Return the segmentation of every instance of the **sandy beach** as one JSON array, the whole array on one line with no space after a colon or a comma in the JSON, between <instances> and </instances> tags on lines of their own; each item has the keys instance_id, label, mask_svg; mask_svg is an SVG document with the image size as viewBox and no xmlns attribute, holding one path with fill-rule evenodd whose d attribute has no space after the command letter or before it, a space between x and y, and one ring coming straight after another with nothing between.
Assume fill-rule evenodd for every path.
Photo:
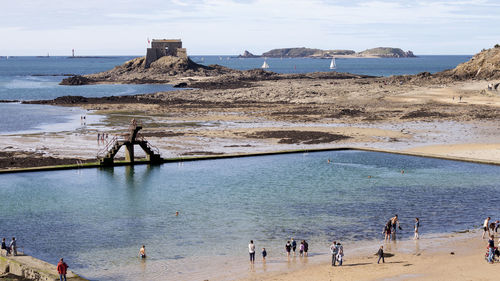
<instances>
[{"instance_id":1,"label":"sandy beach","mask_svg":"<svg viewBox=\"0 0 500 281\"><path fill-rule=\"evenodd\" d=\"M411 240L381 243L374 242L370 245L358 250L354 253L348 254L348 247L355 247L355 243L348 245L344 244L345 260L342 267L332 267L329 261L329 255L323 257L326 261L320 264L301 266L284 273L255 274L242 280L248 281L253 280L272 280L276 281L287 280L425 280L497 280L500 267L500 263L488 264L484 258L487 242L482 239L480 232L453 234L430 238L426 238L415 241ZM384 263L377 264L377 258L375 254L379 246L384 244L385 252L395 256L386 257Z\"/></svg>"}]
</instances>

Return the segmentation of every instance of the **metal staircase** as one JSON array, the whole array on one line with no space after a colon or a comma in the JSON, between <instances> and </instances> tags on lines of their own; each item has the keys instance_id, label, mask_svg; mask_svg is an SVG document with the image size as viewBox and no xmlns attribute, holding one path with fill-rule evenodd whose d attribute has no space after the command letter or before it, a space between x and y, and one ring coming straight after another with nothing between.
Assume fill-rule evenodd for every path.
<instances>
[{"instance_id":1,"label":"metal staircase","mask_svg":"<svg viewBox=\"0 0 500 281\"><path fill-rule=\"evenodd\" d=\"M116 136L112 138L102 150L98 152L97 158L99 159L101 166L110 166L114 164L114 158L123 145L125 147L125 151L126 161L132 163L135 161L134 156L134 145L139 145L146 154L146 160L150 163L162 163L163 161L160 155L159 149L149 143L143 136L138 133L143 127L138 125L133 118L129 127L129 133L121 136L121 138Z\"/></svg>"}]
</instances>

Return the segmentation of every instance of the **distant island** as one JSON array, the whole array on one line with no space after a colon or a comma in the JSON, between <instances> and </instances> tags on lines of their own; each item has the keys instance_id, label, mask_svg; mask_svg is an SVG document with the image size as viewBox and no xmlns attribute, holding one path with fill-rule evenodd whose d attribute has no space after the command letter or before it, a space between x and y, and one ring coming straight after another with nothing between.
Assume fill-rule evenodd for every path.
<instances>
[{"instance_id":1,"label":"distant island","mask_svg":"<svg viewBox=\"0 0 500 281\"><path fill-rule=\"evenodd\" d=\"M301 47L302 48L287 48L273 49L260 55L255 55L246 50L243 54L238 56L241 58L253 58L262 57L279 58L283 57L288 58L339 58L403 58L416 57L411 50L406 52L399 48L383 47L368 49L361 52L356 52L352 50L325 50Z\"/></svg>"}]
</instances>

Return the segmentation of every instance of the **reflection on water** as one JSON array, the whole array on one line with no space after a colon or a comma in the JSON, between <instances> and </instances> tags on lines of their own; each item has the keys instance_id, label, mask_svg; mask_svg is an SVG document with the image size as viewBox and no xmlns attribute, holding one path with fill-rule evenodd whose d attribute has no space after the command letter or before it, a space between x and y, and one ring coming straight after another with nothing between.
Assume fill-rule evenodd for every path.
<instances>
[{"instance_id":1,"label":"reflection on water","mask_svg":"<svg viewBox=\"0 0 500 281\"><path fill-rule=\"evenodd\" d=\"M248 241L253 238L257 249L266 248L269 257L264 268L259 258L254 268L256 273L269 269L270 265L295 267L303 265L316 257L322 258L331 240L352 241L383 238L380 233L387 219L397 213L403 228L398 237L405 239L413 236L413 219L421 218L423 238L432 233L463 230L481 222L484 215L499 216L498 210L491 209L496 203L496 197L486 195L500 192L500 167L379 153L352 151L329 152L267 156L166 164L159 166L142 166L0 175L0 197L5 199L0 207L3 218L1 235L18 237L27 253L54 263L62 256L70 263L72 269L91 279L104 280L127 280L206 279L215 275L217 280L231 279L248 269ZM292 257L288 262L283 247L289 237L308 240L310 258ZM148 257L146 264L136 256L142 244L147 246ZM399 244L390 242L388 251ZM327 159L334 159L334 163L327 164Z\"/></svg>"}]
</instances>

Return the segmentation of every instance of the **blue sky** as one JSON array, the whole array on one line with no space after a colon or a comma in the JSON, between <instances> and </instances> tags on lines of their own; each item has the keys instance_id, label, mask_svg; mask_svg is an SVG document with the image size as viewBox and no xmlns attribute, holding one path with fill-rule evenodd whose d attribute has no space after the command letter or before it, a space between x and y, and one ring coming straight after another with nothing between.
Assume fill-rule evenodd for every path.
<instances>
[{"instance_id":1,"label":"blue sky","mask_svg":"<svg viewBox=\"0 0 500 281\"><path fill-rule=\"evenodd\" d=\"M83 0L79 1L65 0L0 0L0 55L69 55L73 47L78 55L144 55L148 38L181 38L189 54L239 54L246 50L256 54L275 48L288 47L306 47L326 49L352 49L358 51L378 46L397 47L420 54L473 54L500 42L500 0L436 0L393 1L367 0L337 1L317 0L313 1L301 0L163 0Z\"/></svg>"}]
</instances>

